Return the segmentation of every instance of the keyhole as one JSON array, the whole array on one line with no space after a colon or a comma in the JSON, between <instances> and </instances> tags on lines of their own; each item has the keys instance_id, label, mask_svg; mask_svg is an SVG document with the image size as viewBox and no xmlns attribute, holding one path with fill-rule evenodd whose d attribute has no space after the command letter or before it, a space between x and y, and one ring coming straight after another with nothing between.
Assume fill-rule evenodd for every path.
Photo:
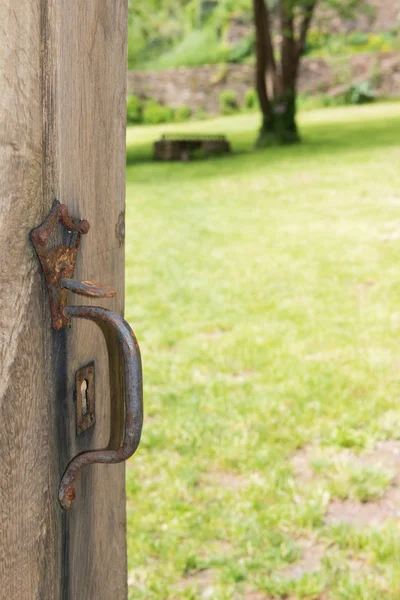
<instances>
[{"instance_id":1,"label":"keyhole","mask_svg":"<svg viewBox=\"0 0 400 600\"><path fill-rule=\"evenodd\" d=\"M86 415L88 411L88 380L84 379L81 384L80 390L81 394L81 411L82 417Z\"/></svg>"}]
</instances>

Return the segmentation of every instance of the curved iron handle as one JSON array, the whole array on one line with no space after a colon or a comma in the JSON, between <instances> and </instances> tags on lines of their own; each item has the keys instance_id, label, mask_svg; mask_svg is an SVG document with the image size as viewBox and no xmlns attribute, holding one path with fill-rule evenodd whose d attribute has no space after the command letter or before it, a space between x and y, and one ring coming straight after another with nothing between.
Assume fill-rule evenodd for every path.
<instances>
[{"instance_id":1,"label":"curved iron handle","mask_svg":"<svg viewBox=\"0 0 400 600\"><path fill-rule=\"evenodd\" d=\"M135 336L128 323L119 315L105 308L85 306L68 306L63 308L66 316L93 320L98 324L105 323L116 330L121 345L124 364L125 390L125 426L123 443L118 450L96 450L84 452L74 457L68 465L61 480L58 497L63 508L68 510L76 495L74 483L84 466L95 463L118 463L126 460L133 455L139 445L143 421L143 395L142 372L140 349Z\"/></svg>"}]
</instances>

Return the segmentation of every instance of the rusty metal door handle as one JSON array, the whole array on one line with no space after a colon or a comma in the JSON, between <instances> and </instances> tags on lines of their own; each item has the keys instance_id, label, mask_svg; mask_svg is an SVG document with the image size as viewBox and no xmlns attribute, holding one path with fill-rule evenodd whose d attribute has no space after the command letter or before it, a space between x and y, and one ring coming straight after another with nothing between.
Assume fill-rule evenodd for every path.
<instances>
[{"instance_id":1,"label":"rusty metal door handle","mask_svg":"<svg viewBox=\"0 0 400 600\"><path fill-rule=\"evenodd\" d=\"M75 220L70 217L66 206L55 201L49 214L43 224L32 230L30 236L45 274L50 302L52 325L53 329L58 330L70 325L72 317L93 320L100 326L107 325L117 333L121 348L124 366L125 398L125 421L123 441L117 450L93 450L80 453L71 460L62 477L58 492L58 498L63 508L68 510L76 495L74 484L82 469L86 465L97 463L117 463L127 460L136 450L140 442L143 420L143 391L141 358L139 346L135 336L128 323L119 315L105 308L89 306L67 306L68 290L90 297L108 298L116 295L116 291L110 286L90 281L78 281L73 279L74 271L81 236L89 231L89 223L84 220ZM59 222L70 233L70 245L61 245L49 250L46 245Z\"/></svg>"},{"instance_id":2,"label":"rusty metal door handle","mask_svg":"<svg viewBox=\"0 0 400 600\"><path fill-rule=\"evenodd\" d=\"M119 315L105 308L85 306L66 306L63 311L70 317L94 320L98 323L105 323L116 330L121 346L124 364L125 390L125 426L123 443L118 450L95 450L82 453L73 458L67 467L61 480L59 491L59 500L64 509L69 509L71 504L75 497L75 489L73 485L83 467L95 463L118 463L126 460L132 456L136 450L140 441L143 419L143 409L142 372L140 350L135 336L128 323Z\"/></svg>"}]
</instances>

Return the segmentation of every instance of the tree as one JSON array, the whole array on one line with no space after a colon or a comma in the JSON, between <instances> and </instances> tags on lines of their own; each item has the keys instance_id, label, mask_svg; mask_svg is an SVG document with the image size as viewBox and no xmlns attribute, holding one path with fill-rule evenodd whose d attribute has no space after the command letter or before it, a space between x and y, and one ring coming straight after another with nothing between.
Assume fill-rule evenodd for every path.
<instances>
[{"instance_id":1,"label":"tree","mask_svg":"<svg viewBox=\"0 0 400 600\"><path fill-rule=\"evenodd\" d=\"M262 123L257 145L266 145L272 142L293 143L300 140L297 126L296 115L297 82L301 58L305 52L307 36L317 5L323 4L324 0L278 0L266 2L266 0L253 0L256 46L256 87L262 114ZM348 17L363 0L325 0L325 4ZM273 36L277 30L280 35Z\"/></svg>"}]
</instances>

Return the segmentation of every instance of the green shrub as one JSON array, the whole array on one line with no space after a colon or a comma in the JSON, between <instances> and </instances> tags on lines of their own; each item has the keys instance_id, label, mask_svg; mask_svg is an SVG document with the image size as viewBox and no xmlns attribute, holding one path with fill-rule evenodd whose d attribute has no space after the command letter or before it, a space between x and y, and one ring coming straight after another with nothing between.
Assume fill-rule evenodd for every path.
<instances>
[{"instance_id":1,"label":"green shrub","mask_svg":"<svg viewBox=\"0 0 400 600\"><path fill-rule=\"evenodd\" d=\"M350 54L370 52L386 52L394 50L399 47L398 37L396 31L392 32L374 33L366 33L359 31L353 31L349 33L337 33L329 34L321 32L320 30L310 29L307 39L306 46L306 54L311 54L317 56L347 56Z\"/></svg>"},{"instance_id":2,"label":"green shrub","mask_svg":"<svg viewBox=\"0 0 400 600\"><path fill-rule=\"evenodd\" d=\"M349 45L357 47L358 46L364 46L368 44L369 42L369 37L368 33L358 31L354 31L350 33L349 33L347 37L347 42L348 40Z\"/></svg>"},{"instance_id":3,"label":"green shrub","mask_svg":"<svg viewBox=\"0 0 400 600\"><path fill-rule=\"evenodd\" d=\"M255 89L250 88L246 91L244 99L244 105L247 110L256 110L258 107L258 97L257 93Z\"/></svg>"},{"instance_id":4,"label":"green shrub","mask_svg":"<svg viewBox=\"0 0 400 600\"><path fill-rule=\"evenodd\" d=\"M170 107L159 104L154 101L149 101L145 106L143 110L143 122L146 124L157 124L173 122L174 120L174 110Z\"/></svg>"},{"instance_id":5,"label":"green shrub","mask_svg":"<svg viewBox=\"0 0 400 600\"><path fill-rule=\"evenodd\" d=\"M184 105L184 106L177 107L174 112L175 120L177 122L181 122L189 120L192 114L192 109L191 111L190 107Z\"/></svg>"},{"instance_id":6,"label":"green shrub","mask_svg":"<svg viewBox=\"0 0 400 600\"><path fill-rule=\"evenodd\" d=\"M207 26L202 29L190 31L186 36L169 50L161 55L156 59L144 63L145 69L156 70L160 70L182 66L195 66L207 64L217 64L225 62L227 53L227 49L222 45L215 27L211 26Z\"/></svg>"},{"instance_id":7,"label":"green shrub","mask_svg":"<svg viewBox=\"0 0 400 600\"><path fill-rule=\"evenodd\" d=\"M394 45L395 39L389 34L379 34L370 33L367 46L367 50L372 52L376 51L383 52L388 52L392 50Z\"/></svg>"},{"instance_id":8,"label":"green shrub","mask_svg":"<svg viewBox=\"0 0 400 600\"><path fill-rule=\"evenodd\" d=\"M347 98L349 104L357 105L362 104L373 102L375 98L375 94L370 81L364 81L357 84L352 85L346 95L346 100Z\"/></svg>"},{"instance_id":9,"label":"green shrub","mask_svg":"<svg viewBox=\"0 0 400 600\"><path fill-rule=\"evenodd\" d=\"M327 35L318 29L311 28L308 33L306 43L305 53L308 54L323 49L327 42Z\"/></svg>"},{"instance_id":10,"label":"green shrub","mask_svg":"<svg viewBox=\"0 0 400 600\"><path fill-rule=\"evenodd\" d=\"M142 100L138 97L134 95L129 95L127 102L127 124L137 124L143 122L143 104Z\"/></svg>"},{"instance_id":11,"label":"green shrub","mask_svg":"<svg viewBox=\"0 0 400 600\"><path fill-rule=\"evenodd\" d=\"M228 52L227 57L227 61L230 63L241 63L247 58L254 54L255 46L255 39L254 35L249 36L249 37L242 40L238 43Z\"/></svg>"},{"instance_id":12,"label":"green shrub","mask_svg":"<svg viewBox=\"0 0 400 600\"><path fill-rule=\"evenodd\" d=\"M375 97L372 85L369 81L366 81L361 83L349 86L346 92L334 96L330 96L325 94L310 95L302 93L298 94L297 103L298 109L303 111L308 110L312 110L320 108L341 106L362 104L374 101Z\"/></svg>"},{"instance_id":13,"label":"green shrub","mask_svg":"<svg viewBox=\"0 0 400 600\"><path fill-rule=\"evenodd\" d=\"M233 90L223 90L220 94L219 98L220 106L220 110L223 115L229 115L234 113L239 110L239 106L236 92Z\"/></svg>"}]
</instances>

